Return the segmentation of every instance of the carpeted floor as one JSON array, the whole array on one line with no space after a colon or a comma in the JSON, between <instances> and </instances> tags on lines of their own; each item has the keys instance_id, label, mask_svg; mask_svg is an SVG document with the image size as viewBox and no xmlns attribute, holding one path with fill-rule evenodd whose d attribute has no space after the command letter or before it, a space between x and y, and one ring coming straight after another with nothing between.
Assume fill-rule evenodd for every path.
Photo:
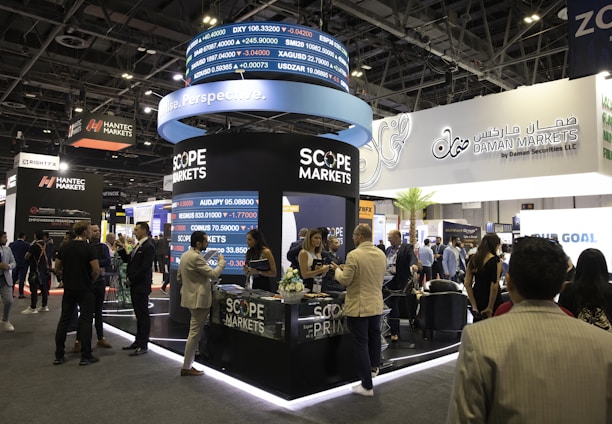
<instances>
[{"instance_id":1,"label":"carpeted floor","mask_svg":"<svg viewBox=\"0 0 612 424\"><path fill-rule=\"evenodd\" d=\"M113 349L95 349L93 353L102 360L98 363L84 367L78 365L80 354L67 354L67 362L59 366L53 366L55 329L59 316L61 296L53 295L49 302L50 312L43 312L33 315L22 315L21 311L29 305L29 299L14 299L11 321L17 329L12 333L0 332L1 371L0 376L6 398L0 408L0 423L110 423L134 423L145 421L149 424L164 423L293 423L408 423L423 424L444 422L453 379L454 361L383 383L375 381L375 397L365 398L346 392L330 399L297 409L284 408L253 396L207 375L200 377L179 377L180 363L153 352L139 357L128 357L121 347L132 342L108 331L105 338L113 344ZM74 335L68 335L67 348L72 346Z\"/></svg>"}]
</instances>

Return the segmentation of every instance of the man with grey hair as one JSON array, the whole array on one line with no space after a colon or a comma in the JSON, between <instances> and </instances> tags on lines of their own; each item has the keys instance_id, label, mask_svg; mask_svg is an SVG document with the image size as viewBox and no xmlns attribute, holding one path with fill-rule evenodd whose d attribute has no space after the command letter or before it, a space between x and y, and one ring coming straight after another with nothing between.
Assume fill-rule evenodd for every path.
<instances>
[{"instance_id":1,"label":"man with grey hair","mask_svg":"<svg viewBox=\"0 0 612 424\"><path fill-rule=\"evenodd\" d=\"M357 385L352 388L353 393L365 396L374 396L372 378L378 374L381 361L381 320L383 308L382 287L384 277L387 266L386 255L372 243L372 229L367 225L360 224L353 231L352 238L357 248L348 253L346 261L342 268L332 262L331 266L335 271L335 279L347 289L344 307L344 314L347 318L347 325L354 341L354 351L361 384Z\"/></svg>"}]
</instances>

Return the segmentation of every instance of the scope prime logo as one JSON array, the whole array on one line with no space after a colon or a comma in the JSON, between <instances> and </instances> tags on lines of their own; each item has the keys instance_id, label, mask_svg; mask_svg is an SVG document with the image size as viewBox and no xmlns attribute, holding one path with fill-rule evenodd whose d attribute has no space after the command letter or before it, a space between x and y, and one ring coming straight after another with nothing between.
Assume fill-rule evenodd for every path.
<instances>
[{"instance_id":1,"label":"scope prime logo","mask_svg":"<svg viewBox=\"0 0 612 424\"><path fill-rule=\"evenodd\" d=\"M180 182L197 180L201 180L205 179L207 175L206 162L206 148L184 151L174 156L173 159L173 184Z\"/></svg>"},{"instance_id":2,"label":"scope prime logo","mask_svg":"<svg viewBox=\"0 0 612 424\"><path fill-rule=\"evenodd\" d=\"M300 164L302 165L299 170L299 178L302 179L334 182L344 184L351 184L351 156L340 153L335 153L331 151L325 151L321 149L313 149L306 147L300 149Z\"/></svg>"}]
</instances>

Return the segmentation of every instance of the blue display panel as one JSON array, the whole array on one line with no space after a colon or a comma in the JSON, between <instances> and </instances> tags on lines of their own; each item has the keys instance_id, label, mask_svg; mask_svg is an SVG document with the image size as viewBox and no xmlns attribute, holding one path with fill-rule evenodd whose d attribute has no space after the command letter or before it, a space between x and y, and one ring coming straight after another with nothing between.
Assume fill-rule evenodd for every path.
<instances>
[{"instance_id":1,"label":"blue display panel","mask_svg":"<svg viewBox=\"0 0 612 424\"><path fill-rule=\"evenodd\" d=\"M224 255L227 263L223 274L234 275L243 275L243 267L247 250L246 239L246 232L258 226L258 219L259 207L258 192L252 191L225 192L203 192L177 195L173 197L172 208L172 242L170 260L171 269L177 270L181 255L190 248L190 235L195 231L203 231L208 234L209 242L208 249L215 249ZM212 267L216 266L216 256L208 260Z\"/></svg>"},{"instance_id":2,"label":"blue display panel","mask_svg":"<svg viewBox=\"0 0 612 424\"><path fill-rule=\"evenodd\" d=\"M348 92L348 74L349 70L347 50L339 41L327 34L309 27L275 22L253 22L220 26L203 33L194 38L186 50L186 82L190 84L218 80L220 75L234 73L238 70L244 71L246 76L253 75L260 77L262 73L289 74L301 79L310 80Z\"/></svg>"}]
</instances>

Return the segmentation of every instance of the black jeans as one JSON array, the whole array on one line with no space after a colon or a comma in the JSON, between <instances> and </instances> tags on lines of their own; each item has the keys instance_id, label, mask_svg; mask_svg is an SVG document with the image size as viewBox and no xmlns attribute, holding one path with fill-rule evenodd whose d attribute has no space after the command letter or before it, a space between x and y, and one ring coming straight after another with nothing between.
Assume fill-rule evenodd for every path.
<instances>
[{"instance_id":1,"label":"black jeans","mask_svg":"<svg viewBox=\"0 0 612 424\"><path fill-rule=\"evenodd\" d=\"M137 322L137 329L135 339L135 344L139 347L144 349L148 347L148 344L150 332L150 318L148 306L149 301L149 297L148 293L143 293L135 292L131 286L130 291L133 307Z\"/></svg>"},{"instance_id":2,"label":"black jeans","mask_svg":"<svg viewBox=\"0 0 612 424\"><path fill-rule=\"evenodd\" d=\"M49 291L49 287L48 283L49 275L45 273L40 273L39 278L34 281L30 281L31 303L31 308L34 309L36 308L38 297L38 289L42 290L41 291L42 299L42 307L47 306Z\"/></svg>"},{"instance_id":3,"label":"black jeans","mask_svg":"<svg viewBox=\"0 0 612 424\"><path fill-rule=\"evenodd\" d=\"M91 356L91 345L92 327L94 304L95 303L93 290L65 290L62 299L62 309L60 318L55 335L56 349L55 354L56 358L63 357L65 352L65 344L68 327L72 319L77 304L80 310L77 326L78 339L81 344L81 354L82 358L87 358Z\"/></svg>"},{"instance_id":4,"label":"black jeans","mask_svg":"<svg viewBox=\"0 0 612 424\"><path fill-rule=\"evenodd\" d=\"M95 327L98 341L104 338L103 329L103 309L104 303L106 282L104 278L95 282L94 285L94 299L95 304L94 311Z\"/></svg>"},{"instance_id":5,"label":"black jeans","mask_svg":"<svg viewBox=\"0 0 612 424\"><path fill-rule=\"evenodd\" d=\"M366 317L347 317L347 324L354 341L354 352L358 375L364 388L369 390L373 388L371 373L372 368L379 368L381 361L381 315Z\"/></svg>"},{"instance_id":6,"label":"black jeans","mask_svg":"<svg viewBox=\"0 0 612 424\"><path fill-rule=\"evenodd\" d=\"M26 266L24 267L17 267L13 269L12 274L13 282L15 285L18 281L19 292L19 295L23 296L24 295L24 291L25 281L27 273L28 267Z\"/></svg>"}]
</instances>

